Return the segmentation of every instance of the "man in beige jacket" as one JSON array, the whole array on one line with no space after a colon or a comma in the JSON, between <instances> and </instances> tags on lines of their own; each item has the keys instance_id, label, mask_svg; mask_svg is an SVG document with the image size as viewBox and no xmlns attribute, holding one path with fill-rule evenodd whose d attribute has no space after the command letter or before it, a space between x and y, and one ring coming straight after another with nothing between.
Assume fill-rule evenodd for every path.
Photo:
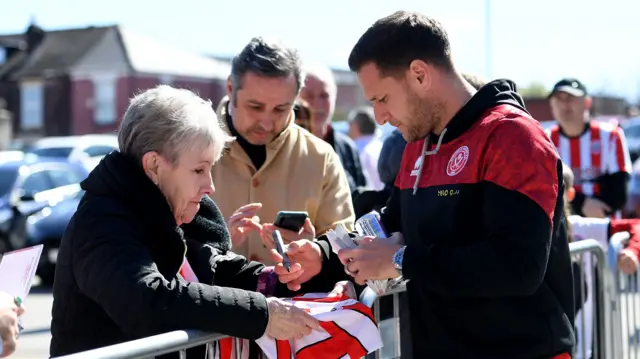
<instances>
[{"instance_id":1,"label":"man in beige jacket","mask_svg":"<svg viewBox=\"0 0 640 359\"><path fill-rule=\"evenodd\" d=\"M255 37L232 61L232 71L227 84L228 96L221 101L217 112L221 121L236 139L230 146L228 151L212 169L213 181L217 189L212 197L226 218L231 234L235 252L266 263L270 262L269 252L262 240L260 234L262 227L269 228L279 210L308 212L309 220L300 234L282 231L286 242L303 238L312 239L341 223L351 231L355 219L348 182L337 155L330 145L294 124L292 108L303 84L303 76L300 59L296 50ZM266 242L270 237L263 235Z\"/></svg>"}]
</instances>

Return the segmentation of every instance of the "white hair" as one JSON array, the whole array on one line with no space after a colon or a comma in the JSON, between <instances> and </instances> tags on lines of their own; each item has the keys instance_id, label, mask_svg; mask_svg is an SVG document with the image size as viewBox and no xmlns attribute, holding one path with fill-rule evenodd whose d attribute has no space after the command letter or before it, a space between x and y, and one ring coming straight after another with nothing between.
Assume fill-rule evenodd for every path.
<instances>
[{"instance_id":1,"label":"white hair","mask_svg":"<svg viewBox=\"0 0 640 359\"><path fill-rule=\"evenodd\" d=\"M120 125L118 136L119 147L121 152L132 156L141 161L145 153L156 151L175 165L182 152L196 150L201 151L213 147L215 161L219 159L226 145L235 139L223 130L210 101L201 98L191 91L184 89L179 89L166 85L161 85L155 88L147 90L133 97Z\"/></svg>"},{"instance_id":2,"label":"white hair","mask_svg":"<svg viewBox=\"0 0 640 359\"><path fill-rule=\"evenodd\" d=\"M336 82L335 77L332 70L328 67L324 65L316 64L305 64L303 69L305 74L308 76L310 75L316 77L323 82L329 86L331 98L335 101L337 94L337 86Z\"/></svg>"}]
</instances>

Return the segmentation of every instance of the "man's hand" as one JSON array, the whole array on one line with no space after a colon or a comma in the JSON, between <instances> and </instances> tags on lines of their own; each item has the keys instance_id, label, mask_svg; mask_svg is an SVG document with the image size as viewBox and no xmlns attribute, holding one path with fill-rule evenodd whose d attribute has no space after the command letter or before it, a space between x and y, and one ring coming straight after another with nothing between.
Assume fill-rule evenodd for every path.
<instances>
[{"instance_id":1,"label":"man's hand","mask_svg":"<svg viewBox=\"0 0 640 359\"><path fill-rule=\"evenodd\" d=\"M365 237L364 239L359 240L359 247L351 249L342 249L338 254L348 273L353 276L356 282L361 285L365 284L365 280L381 280L398 277L398 273L393 264L393 256L402 246L402 244L395 243L389 239Z\"/></svg>"},{"instance_id":2,"label":"man's hand","mask_svg":"<svg viewBox=\"0 0 640 359\"><path fill-rule=\"evenodd\" d=\"M402 233L400 232L394 232L389 238L385 239L381 239L379 240L384 240L391 243L397 244L401 246L405 245L404 244L404 238Z\"/></svg>"},{"instance_id":3,"label":"man's hand","mask_svg":"<svg viewBox=\"0 0 640 359\"><path fill-rule=\"evenodd\" d=\"M239 208L231 215L227 221L227 226L231 236L232 245L241 245L246 241L248 233L251 231L255 231L259 234L262 229L260 222L260 218L255 214L262 208L262 203L250 203Z\"/></svg>"},{"instance_id":4,"label":"man's hand","mask_svg":"<svg viewBox=\"0 0 640 359\"><path fill-rule=\"evenodd\" d=\"M582 209L583 214L587 217L598 218L605 218L607 213L610 213L612 210L607 204L600 200L592 197L587 197L584 202Z\"/></svg>"},{"instance_id":5,"label":"man's hand","mask_svg":"<svg viewBox=\"0 0 640 359\"><path fill-rule=\"evenodd\" d=\"M340 295L344 295L352 299L356 299L357 297L356 291L354 286L352 282L348 281L341 281L337 282L333 290L329 293L329 297L339 297Z\"/></svg>"},{"instance_id":6,"label":"man's hand","mask_svg":"<svg viewBox=\"0 0 640 359\"><path fill-rule=\"evenodd\" d=\"M621 271L625 274L629 275L634 273L637 271L639 264L639 259L631 250L625 249L620 252L618 260L618 266Z\"/></svg>"},{"instance_id":7,"label":"man's hand","mask_svg":"<svg viewBox=\"0 0 640 359\"><path fill-rule=\"evenodd\" d=\"M285 283L290 290L295 291L300 290L301 285L320 273L322 266L322 253L318 244L309 240L299 240L286 245L285 251L291 262L291 272L287 271L282 264L283 258L275 249L271 250L273 262L279 263L274 266L274 270L278 276L281 283Z\"/></svg>"},{"instance_id":8,"label":"man's hand","mask_svg":"<svg viewBox=\"0 0 640 359\"><path fill-rule=\"evenodd\" d=\"M305 221L303 226L300 231L296 232L281 228L274 225L270 223L265 223L262 225L261 238L264 244L267 248L271 249L276 248L272 237L272 232L275 230L279 230L282 236L283 240L285 244L291 243L302 239L307 240L314 240L316 233L315 228L308 217Z\"/></svg>"}]
</instances>

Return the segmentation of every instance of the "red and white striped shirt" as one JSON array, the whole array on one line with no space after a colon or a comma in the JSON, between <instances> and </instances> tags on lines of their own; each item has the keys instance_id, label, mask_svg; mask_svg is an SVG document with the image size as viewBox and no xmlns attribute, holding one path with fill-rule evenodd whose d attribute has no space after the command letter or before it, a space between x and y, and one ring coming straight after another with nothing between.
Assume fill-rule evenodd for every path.
<instances>
[{"instance_id":1,"label":"red and white striped shirt","mask_svg":"<svg viewBox=\"0 0 640 359\"><path fill-rule=\"evenodd\" d=\"M329 293L311 293L283 300L290 301L296 306L303 309L320 321L321 330L316 330L301 339L286 341L273 339L265 334L256 341L262 351L261 358L274 359L321 359L326 358L357 359L382 348L382 339L376 322L370 308L358 301L342 294L338 295L329 295ZM215 359L248 359L250 352L250 344L248 340L239 338L224 338L209 348ZM187 282L199 282L186 257L179 273Z\"/></svg>"},{"instance_id":2,"label":"red and white striped shirt","mask_svg":"<svg viewBox=\"0 0 640 359\"><path fill-rule=\"evenodd\" d=\"M568 137L563 134L558 125L553 126L549 131L551 139L558 151L561 159L571 168L574 174L574 184L576 191L590 197L600 194L600 186L597 179L603 175L621 172L631 173L631 161L625 137L621 128L612 124L595 121L590 121L588 129L578 137Z\"/></svg>"},{"instance_id":3,"label":"red and white striped shirt","mask_svg":"<svg viewBox=\"0 0 640 359\"><path fill-rule=\"evenodd\" d=\"M316 330L301 339L288 341L276 340L265 335L256 341L263 351L264 355L270 359L320 359L327 358L358 359L382 347L381 335L370 308L356 300L343 295L329 297L327 293L312 293L284 300L293 301L295 306L303 309L320 321L321 330Z\"/></svg>"}]
</instances>

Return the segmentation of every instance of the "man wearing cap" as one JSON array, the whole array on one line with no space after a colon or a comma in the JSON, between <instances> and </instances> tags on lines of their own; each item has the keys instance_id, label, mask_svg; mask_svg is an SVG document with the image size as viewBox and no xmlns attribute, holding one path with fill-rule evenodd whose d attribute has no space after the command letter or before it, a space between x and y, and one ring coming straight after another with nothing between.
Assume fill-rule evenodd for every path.
<instances>
[{"instance_id":1,"label":"man wearing cap","mask_svg":"<svg viewBox=\"0 0 640 359\"><path fill-rule=\"evenodd\" d=\"M574 212L586 217L603 218L618 214L625 205L628 195L628 184L631 168L631 161L624 134L620 127L591 119L589 111L593 102L583 83L573 78L567 78L558 82L553 88L549 96L551 110L558 124L550 129L550 136L559 153L562 160L570 166L576 177L575 185L576 195L571 204Z\"/></svg>"}]
</instances>

